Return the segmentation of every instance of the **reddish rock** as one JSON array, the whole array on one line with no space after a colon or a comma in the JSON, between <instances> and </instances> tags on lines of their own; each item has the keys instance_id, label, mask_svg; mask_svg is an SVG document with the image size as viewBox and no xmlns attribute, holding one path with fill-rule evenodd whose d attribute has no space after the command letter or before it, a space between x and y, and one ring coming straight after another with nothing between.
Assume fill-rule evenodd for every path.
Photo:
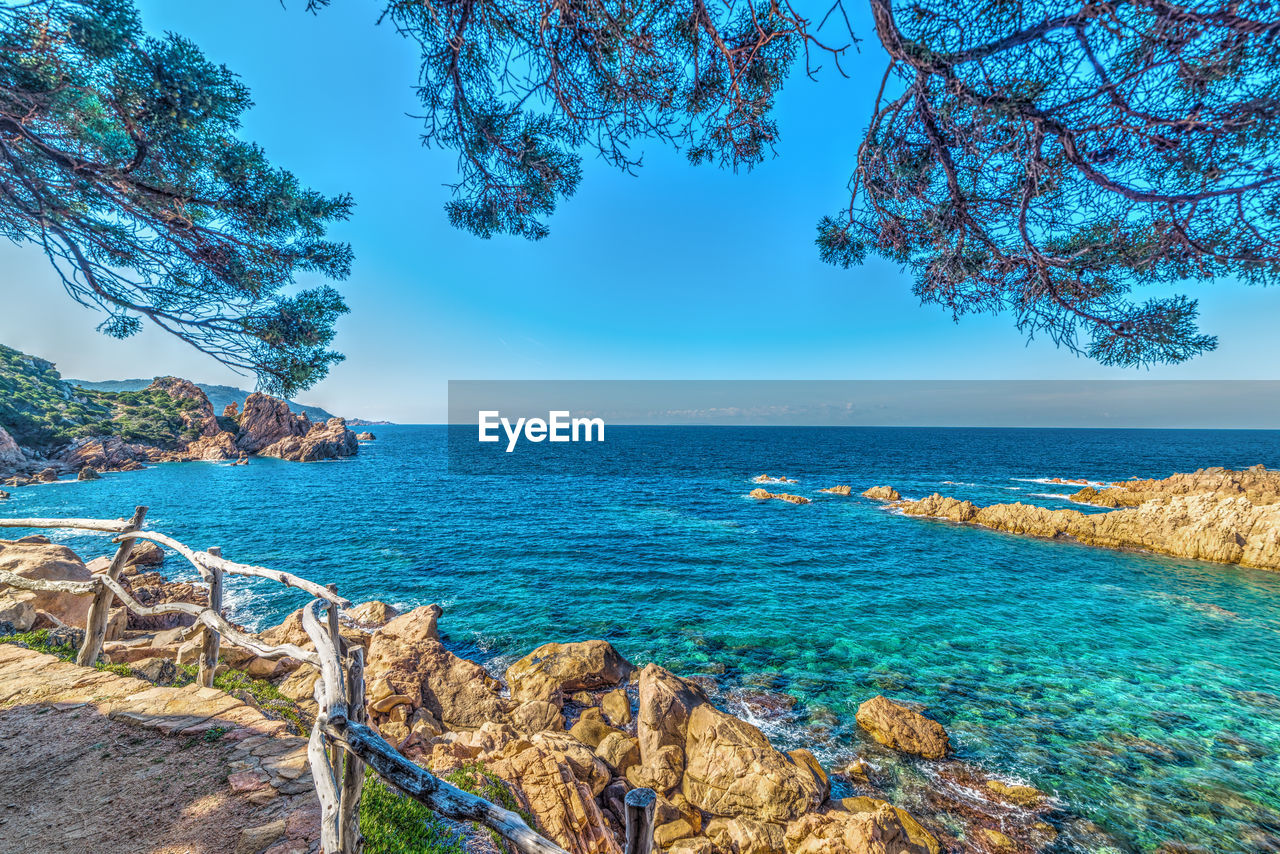
<instances>
[{"instance_id":1,"label":"reddish rock","mask_svg":"<svg viewBox=\"0 0 1280 854\"><path fill-rule=\"evenodd\" d=\"M300 437L306 435L312 426L306 416L293 413L285 402L261 393L253 393L246 399L240 419L236 444L242 451L252 454L290 437Z\"/></svg>"},{"instance_id":2,"label":"reddish rock","mask_svg":"<svg viewBox=\"0 0 1280 854\"><path fill-rule=\"evenodd\" d=\"M191 400L194 405L182 412L182 418L189 428L194 429L199 437L211 437L221 432L212 405L204 391L190 381L172 376L155 378L146 391L162 391L178 401Z\"/></svg>"},{"instance_id":3,"label":"reddish rock","mask_svg":"<svg viewBox=\"0 0 1280 854\"><path fill-rule=\"evenodd\" d=\"M302 462L336 459L355 455L358 451L358 443L354 433L346 427L345 419L334 417L323 423L313 424L305 435L291 435L260 449L257 454L291 461Z\"/></svg>"}]
</instances>

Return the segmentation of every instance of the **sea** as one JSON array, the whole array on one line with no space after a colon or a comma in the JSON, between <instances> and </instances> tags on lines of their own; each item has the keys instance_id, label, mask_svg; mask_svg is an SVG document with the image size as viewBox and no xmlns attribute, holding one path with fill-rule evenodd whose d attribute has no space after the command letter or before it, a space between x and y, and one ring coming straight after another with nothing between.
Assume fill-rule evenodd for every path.
<instances>
[{"instance_id":1,"label":"sea","mask_svg":"<svg viewBox=\"0 0 1280 854\"><path fill-rule=\"evenodd\" d=\"M682 675L706 677L725 706L753 719L780 748L808 747L832 767L873 750L853 720L858 704L877 694L920 706L947 727L957 756L995 776L1039 787L1079 821L1058 840L1057 851L1280 851L1280 573L1021 537L898 514L857 494L872 485L890 485L909 498L939 492L984 504L1015 501L1101 512L1070 503L1060 477L1105 481L1162 476L1207 466L1280 468L1280 432L1046 429L610 427L603 445L543 446L537 466L494 454L472 459L474 428L381 425L355 458L309 465L254 458L249 466L177 462L91 480L16 488L0 508L4 516L125 516L147 504L149 526L200 549L219 545L228 559L279 568L337 586L352 601L385 600L402 609L439 602L445 641L496 672L544 642L605 638L634 663L656 662ZM235 579L226 594L231 618L255 629L272 625L306 601L298 593L261 580ZM806 506L749 498L760 473L796 481L767 488L812 498ZM106 538L58 532L55 536L89 558L111 550ZM174 555L165 570L175 577L195 577ZM850 498L817 491L839 483L853 487Z\"/></svg>"}]
</instances>

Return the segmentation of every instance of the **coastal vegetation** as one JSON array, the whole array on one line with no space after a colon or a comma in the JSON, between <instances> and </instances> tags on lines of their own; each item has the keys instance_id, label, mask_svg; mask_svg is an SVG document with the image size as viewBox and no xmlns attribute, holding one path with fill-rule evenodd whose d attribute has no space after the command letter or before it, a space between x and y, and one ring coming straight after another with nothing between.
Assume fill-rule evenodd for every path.
<instances>
[{"instance_id":1,"label":"coastal vegetation","mask_svg":"<svg viewBox=\"0 0 1280 854\"><path fill-rule=\"evenodd\" d=\"M0 345L0 428L6 429L18 444L46 451L69 445L73 440L95 436L115 436L128 443L141 443L169 450L194 439L200 435L187 421L196 404L194 400L174 397L161 390L152 388L125 392L107 392L78 389L63 381L52 363Z\"/></svg>"}]
</instances>

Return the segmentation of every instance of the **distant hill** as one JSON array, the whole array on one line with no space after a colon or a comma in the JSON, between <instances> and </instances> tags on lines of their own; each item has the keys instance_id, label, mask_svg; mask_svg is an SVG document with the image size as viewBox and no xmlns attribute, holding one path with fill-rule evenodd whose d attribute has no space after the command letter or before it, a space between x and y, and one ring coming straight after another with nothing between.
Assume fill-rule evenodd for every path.
<instances>
[{"instance_id":1,"label":"distant hill","mask_svg":"<svg viewBox=\"0 0 1280 854\"><path fill-rule=\"evenodd\" d=\"M195 383L209 398L216 414L221 414L227 404L235 402L242 408L245 400L252 392L230 386ZM128 392L141 390L151 385L152 379L131 379L94 382L76 379L67 379L67 383L83 389L108 392ZM323 421L335 416L321 407L286 401L292 411L298 413L305 412L312 421Z\"/></svg>"}]
</instances>

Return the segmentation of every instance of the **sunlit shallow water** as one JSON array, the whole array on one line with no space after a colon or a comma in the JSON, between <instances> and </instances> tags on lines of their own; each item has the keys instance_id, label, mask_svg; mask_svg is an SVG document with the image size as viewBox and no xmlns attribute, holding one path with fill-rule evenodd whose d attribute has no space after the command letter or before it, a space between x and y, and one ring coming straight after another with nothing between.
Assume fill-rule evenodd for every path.
<instances>
[{"instance_id":1,"label":"sunlit shallow water","mask_svg":"<svg viewBox=\"0 0 1280 854\"><path fill-rule=\"evenodd\" d=\"M3 515L125 515L136 504L148 504L151 525L197 547L221 545L226 556L336 582L352 600L379 598L403 606L441 602L447 641L496 667L546 641L607 637L635 662L655 661L685 674L711 674L727 689L757 685L798 699L797 714L768 729L780 745L806 744L833 762L864 748L852 718L859 702L878 693L923 704L948 727L960 757L1051 792L1071 811L1095 822L1123 848L1150 852L1171 841L1219 852L1266 852L1280 836L1280 574L1098 549L896 516L867 500L817 494L820 486L892 484L909 497L936 491L984 502L1023 500L1059 508L1074 487L1037 482L1053 476L1115 479L1164 475L1208 465L1280 467L1280 434L1272 432L610 427L610 473L599 476L591 453L570 454L555 474L476 477L447 473L444 427L383 427L355 460L305 465L258 459L245 468L201 463L169 464L95 481L14 489ZM228 595L236 619L253 626L269 625L302 602L267 583L236 582ZM749 500L750 477L764 471L798 479L785 489L814 498L806 507ZM108 551L101 538L66 537L88 556Z\"/></svg>"}]
</instances>

